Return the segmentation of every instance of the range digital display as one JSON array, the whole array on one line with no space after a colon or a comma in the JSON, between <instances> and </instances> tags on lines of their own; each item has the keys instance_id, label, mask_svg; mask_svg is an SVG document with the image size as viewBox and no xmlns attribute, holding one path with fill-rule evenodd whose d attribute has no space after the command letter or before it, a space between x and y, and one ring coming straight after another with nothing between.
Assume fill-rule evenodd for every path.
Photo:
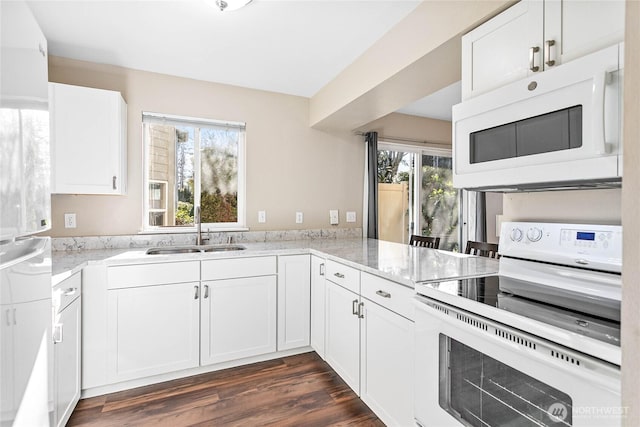
<instances>
[{"instance_id":1,"label":"range digital display","mask_svg":"<svg viewBox=\"0 0 640 427\"><path fill-rule=\"evenodd\" d=\"M595 233L591 232L577 232L577 240L595 241Z\"/></svg>"}]
</instances>

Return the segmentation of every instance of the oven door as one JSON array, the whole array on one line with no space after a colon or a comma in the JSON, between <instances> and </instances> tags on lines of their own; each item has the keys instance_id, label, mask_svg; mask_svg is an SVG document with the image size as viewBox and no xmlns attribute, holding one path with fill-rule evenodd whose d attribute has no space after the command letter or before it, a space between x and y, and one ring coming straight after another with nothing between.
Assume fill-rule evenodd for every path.
<instances>
[{"instance_id":1,"label":"oven door","mask_svg":"<svg viewBox=\"0 0 640 427\"><path fill-rule=\"evenodd\" d=\"M619 180L618 157L621 151L620 136L620 86L619 44L605 49L550 70L471 99L453 107L453 142L454 152L453 183L456 188L482 189L537 188L556 183L606 182Z\"/></svg>"},{"instance_id":2,"label":"oven door","mask_svg":"<svg viewBox=\"0 0 640 427\"><path fill-rule=\"evenodd\" d=\"M416 296L416 377L415 414L416 422L422 426L613 426L620 425L624 414L620 400L620 374L619 367L598 360L434 300Z\"/></svg>"}]
</instances>

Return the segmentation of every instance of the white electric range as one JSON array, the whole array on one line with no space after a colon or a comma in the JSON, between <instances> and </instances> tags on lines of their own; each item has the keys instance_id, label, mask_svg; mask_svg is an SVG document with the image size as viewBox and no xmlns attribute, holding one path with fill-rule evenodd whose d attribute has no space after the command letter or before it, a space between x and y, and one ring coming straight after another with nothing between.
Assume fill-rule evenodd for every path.
<instances>
[{"instance_id":1,"label":"white electric range","mask_svg":"<svg viewBox=\"0 0 640 427\"><path fill-rule=\"evenodd\" d=\"M620 226L531 223L502 223L499 273L495 275L416 284L416 368L417 374L415 414L418 425L469 425L473 426L518 425L547 426L620 425L625 411L620 406L620 321L622 230Z\"/></svg>"}]
</instances>

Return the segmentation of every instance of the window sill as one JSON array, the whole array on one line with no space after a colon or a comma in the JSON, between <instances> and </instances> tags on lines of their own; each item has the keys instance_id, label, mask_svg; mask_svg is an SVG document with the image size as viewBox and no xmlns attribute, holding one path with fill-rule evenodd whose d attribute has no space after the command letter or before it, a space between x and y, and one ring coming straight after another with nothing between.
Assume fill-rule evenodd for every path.
<instances>
[{"instance_id":1,"label":"window sill","mask_svg":"<svg viewBox=\"0 0 640 427\"><path fill-rule=\"evenodd\" d=\"M187 227L183 228L178 228L156 229L147 229L143 230L138 233L140 235L169 234L183 234L196 233L197 231L196 227ZM247 227L236 227L214 228L207 228L203 227L202 233L229 232L246 232L251 230Z\"/></svg>"}]
</instances>

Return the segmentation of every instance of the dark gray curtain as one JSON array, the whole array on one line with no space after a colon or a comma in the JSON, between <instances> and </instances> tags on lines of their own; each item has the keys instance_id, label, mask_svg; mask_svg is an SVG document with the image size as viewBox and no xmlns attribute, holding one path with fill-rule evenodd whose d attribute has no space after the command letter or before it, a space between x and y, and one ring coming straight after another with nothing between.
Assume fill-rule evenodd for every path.
<instances>
[{"instance_id":1,"label":"dark gray curtain","mask_svg":"<svg viewBox=\"0 0 640 427\"><path fill-rule=\"evenodd\" d=\"M475 220L476 230L475 240L482 242L487 242L486 219L486 196L485 192L476 192L476 216Z\"/></svg>"},{"instance_id":2,"label":"dark gray curtain","mask_svg":"<svg viewBox=\"0 0 640 427\"><path fill-rule=\"evenodd\" d=\"M365 141L367 145L368 169L368 220L367 237L369 238L378 239L378 200L377 165L377 146L378 136L377 132L367 132L365 135Z\"/></svg>"}]
</instances>

